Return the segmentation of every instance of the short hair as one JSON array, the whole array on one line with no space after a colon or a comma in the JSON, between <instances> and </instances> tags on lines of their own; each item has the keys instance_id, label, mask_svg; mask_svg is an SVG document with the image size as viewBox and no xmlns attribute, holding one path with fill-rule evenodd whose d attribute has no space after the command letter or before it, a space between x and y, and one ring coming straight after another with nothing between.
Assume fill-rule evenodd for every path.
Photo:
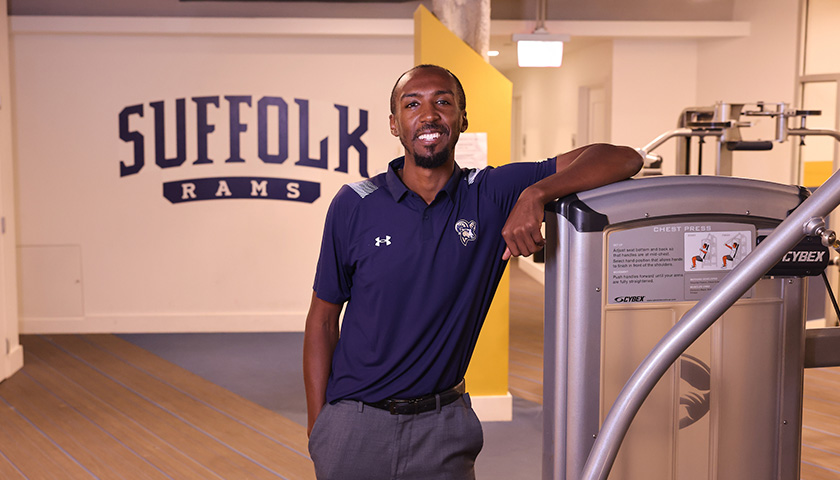
<instances>
[{"instance_id":1,"label":"short hair","mask_svg":"<svg viewBox=\"0 0 840 480\"><path fill-rule=\"evenodd\" d=\"M403 73L396 81L392 89L390 101L390 110L393 115L396 111L396 103L397 105L396 92L397 86L402 78L409 73L419 69L431 68L441 70L447 73L455 81L456 87L456 98L458 103L458 107L462 110L466 110L466 95L460 80L449 70L441 66L430 64L421 64Z\"/></svg>"}]
</instances>

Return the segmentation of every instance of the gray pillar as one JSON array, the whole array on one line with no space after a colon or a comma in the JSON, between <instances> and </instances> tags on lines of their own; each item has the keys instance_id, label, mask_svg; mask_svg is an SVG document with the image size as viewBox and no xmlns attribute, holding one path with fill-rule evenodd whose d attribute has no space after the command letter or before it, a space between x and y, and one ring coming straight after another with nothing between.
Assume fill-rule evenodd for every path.
<instances>
[{"instance_id":1,"label":"gray pillar","mask_svg":"<svg viewBox=\"0 0 840 480\"><path fill-rule=\"evenodd\" d=\"M432 0L432 11L444 25L482 56L485 60L488 60L487 52L489 48L490 26L490 0Z\"/></svg>"}]
</instances>

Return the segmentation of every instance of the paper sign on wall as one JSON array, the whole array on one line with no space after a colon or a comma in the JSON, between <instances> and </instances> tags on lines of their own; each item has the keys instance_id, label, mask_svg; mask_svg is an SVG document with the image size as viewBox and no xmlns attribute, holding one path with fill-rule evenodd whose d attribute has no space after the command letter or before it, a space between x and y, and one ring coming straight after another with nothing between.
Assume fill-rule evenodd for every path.
<instances>
[{"instance_id":1,"label":"paper sign on wall","mask_svg":"<svg viewBox=\"0 0 840 480\"><path fill-rule=\"evenodd\" d=\"M455 157L456 161L461 168L472 168L481 169L486 167L488 163L488 159L487 132L478 132L476 133L462 133L455 148Z\"/></svg>"}]
</instances>

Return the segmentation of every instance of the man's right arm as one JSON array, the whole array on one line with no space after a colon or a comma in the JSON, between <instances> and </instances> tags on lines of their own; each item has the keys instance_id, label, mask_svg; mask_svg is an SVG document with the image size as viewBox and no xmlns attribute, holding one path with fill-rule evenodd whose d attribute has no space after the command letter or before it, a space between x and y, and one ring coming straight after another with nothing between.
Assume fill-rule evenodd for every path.
<instances>
[{"instance_id":1,"label":"man's right arm","mask_svg":"<svg viewBox=\"0 0 840 480\"><path fill-rule=\"evenodd\" d=\"M318 416L326 401L326 388L331 369L332 358L339 336L339 329L338 320L342 308L342 304L336 304L322 300L313 292L309 311L306 320L303 351L303 368L308 418L307 435L309 435Z\"/></svg>"},{"instance_id":2,"label":"man's right arm","mask_svg":"<svg viewBox=\"0 0 840 480\"><path fill-rule=\"evenodd\" d=\"M504 261L513 256L528 256L542 248L545 242L540 229L543 221L545 204L550 201L574 193L595 188L626 179L637 173L643 167L643 160L638 152L632 148L605 144L593 144L556 156L556 173L543 179L527 188L521 193L502 230L507 247L503 255Z\"/></svg>"}]
</instances>

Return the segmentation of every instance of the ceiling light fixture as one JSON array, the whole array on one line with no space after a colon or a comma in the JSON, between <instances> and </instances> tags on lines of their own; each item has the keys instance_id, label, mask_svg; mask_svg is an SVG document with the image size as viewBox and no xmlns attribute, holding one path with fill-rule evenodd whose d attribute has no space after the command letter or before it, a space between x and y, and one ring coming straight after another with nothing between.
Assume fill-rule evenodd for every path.
<instances>
[{"instance_id":1,"label":"ceiling light fixture","mask_svg":"<svg viewBox=\"0 0 840 480\"><path fill-rule=\"evenodd\" d=\"M558 67L562 65L563 43L571 38L567 35L549 34L545 26L545 21L547 6L547 0L537 0L537 22L534 31L530 34L514 34L513 39L517 44L517 50L518 66L523 67Z\"/></svg>"}]
</instances>

